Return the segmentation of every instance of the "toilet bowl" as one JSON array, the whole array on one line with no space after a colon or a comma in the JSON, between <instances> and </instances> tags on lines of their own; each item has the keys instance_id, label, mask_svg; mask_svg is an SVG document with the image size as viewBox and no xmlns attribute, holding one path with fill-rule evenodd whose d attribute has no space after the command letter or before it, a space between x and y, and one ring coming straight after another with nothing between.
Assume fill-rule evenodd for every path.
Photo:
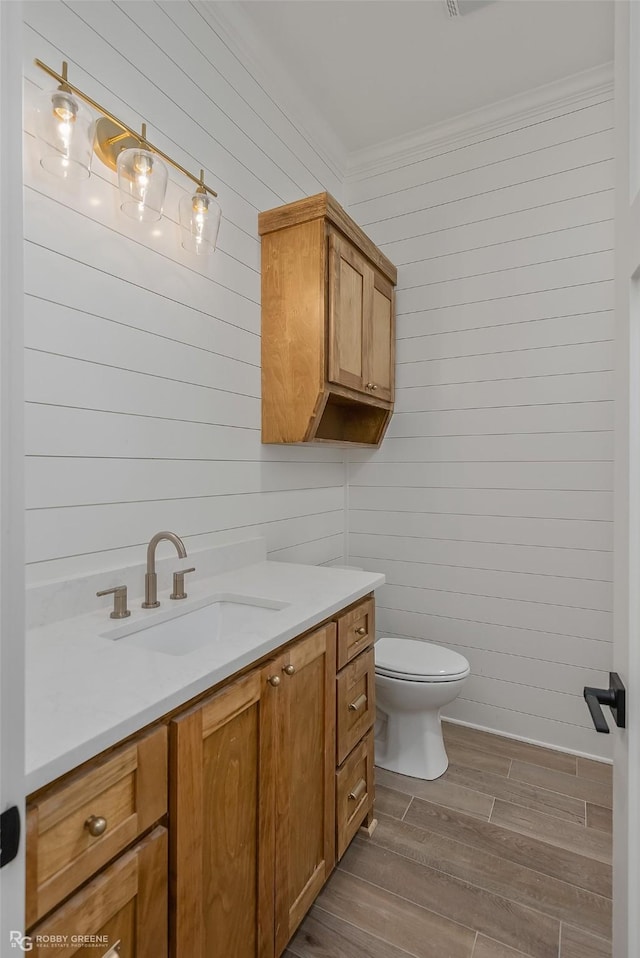
<instances>
[{"instance_id":1,"label":"toilet bowl","mask_svg":"<svg viewBox=\"0 0 640 958\"><path fill-rule=\"evenodd\" d=\"M384 637L375 644L375 665L377 705L387 722L380 725L381 734L376 738L376 764L383 768L413 777L431 780L439 777L447 770L448 762L441 731L440 710L455 699L460 692L470 672L469 662L459 653L440 646L418 640Z\"/></svg>"}]
</instances>

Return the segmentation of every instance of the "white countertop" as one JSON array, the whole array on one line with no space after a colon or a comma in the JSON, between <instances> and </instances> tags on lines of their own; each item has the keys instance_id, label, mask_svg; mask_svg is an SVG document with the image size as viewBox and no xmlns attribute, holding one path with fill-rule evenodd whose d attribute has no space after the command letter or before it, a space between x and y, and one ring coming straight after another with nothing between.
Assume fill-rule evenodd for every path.
<instances>
[{"instance_id":1,"label":"white countertop","mask_svg":"<svg viewBox=\"0 0 640 958\"><path fill-rule=\"evenodd\" d=\"M131 618L111 621L105 608L28 631L27 639L26 732L26 791L34 791L244 668L385 583L383 575L353 570L264 561L187 584L189 597L179 602L169 600L169 590L159 593L160 609L141 610L139 597L130 599ZM109 639L107 634L122 629L122 625L180 615L201 604L203 597L220 592L259 597L286 603L287 607L265 617L264 629L230 643L214 643L184 655L167 655Z\"/></svg>"}]
</instances>

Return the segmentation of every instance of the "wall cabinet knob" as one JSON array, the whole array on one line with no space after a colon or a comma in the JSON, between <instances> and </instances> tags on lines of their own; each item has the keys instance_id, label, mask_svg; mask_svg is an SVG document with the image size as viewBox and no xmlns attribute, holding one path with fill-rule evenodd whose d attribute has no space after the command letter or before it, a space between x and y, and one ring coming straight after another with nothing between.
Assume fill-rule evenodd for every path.
<instances>
[{"instance_id":1,"label":"wall cabinet knob","mask_svg":"<svg viewBox=\"0 0 640 958\"><path fill-rule=\"evenodd\" d=\"M283 667L283 672L289 676L293 675L296 671L296 669L294 665L290 664L287 665Z\"/></svg>"},{"instance_id":2,"label":"wall cabinet knob","mask_svg":"<svg viewBox=\"0 0 640 958\"><path fill-rule=\"evenodd\" d=\"M276 687L280 684L281 680L279 676L278 675L274 675L269 677L268 681L272 686Z\"/></svg>"},{"instance_id":3,"label":"wall cabinet knob","mask_svg":"<svg viewBox=\"0 0 640 958\"><path fill-rule=\"evenodd\" d=\"M104 817L91 815L85 822L84 826L92 837L99 837L106 831L107 825L107 821Z\"/></svg>"}]
</instances>

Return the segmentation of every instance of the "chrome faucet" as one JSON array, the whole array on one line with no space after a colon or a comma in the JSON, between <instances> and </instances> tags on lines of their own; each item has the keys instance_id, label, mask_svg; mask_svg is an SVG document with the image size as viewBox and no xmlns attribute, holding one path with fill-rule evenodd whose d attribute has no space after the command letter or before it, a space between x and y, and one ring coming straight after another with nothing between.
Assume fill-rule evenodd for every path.
<instances>
[{"instance_id":1,"label":"chrome faucet","mask_svg":"<svg viewBox=\"0 0 640 958\"><path fill-rule=\"evenodd\" d=\"M155 570L155 554L158 543L163 540L167 540L173 543L180 558L185 558L187 554L184 544L180 538L174 533L167 531L163 531L154 535L150 540L147 551L147 569L145 577L145 600L142 604L142 608L157 608L160 604L157 598L157 574Z\"/></svg>"}]
</instances>

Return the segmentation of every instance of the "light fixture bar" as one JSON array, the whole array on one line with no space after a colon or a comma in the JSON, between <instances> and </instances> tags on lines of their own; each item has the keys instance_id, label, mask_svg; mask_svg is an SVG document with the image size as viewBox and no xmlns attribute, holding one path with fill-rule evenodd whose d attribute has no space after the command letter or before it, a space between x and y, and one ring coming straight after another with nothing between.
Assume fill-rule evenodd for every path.
<instances>
[{"instance_id":1,"label":"light fixture bar","mask_svg":"<svg viewBox=\"0 0 640 958\"><path fill-rule=\"evenodd\" d=\"M37 58L33 62L46 73L80 98L90 106L135 139L138 143L143 144L142 136L92 98L70 82L67 77L67 64L63 62L63 71L61 75ZM205 185L202 177L197 177L191 173L165 153L145 139L144 147L159 156L206 192L214 197L218 195L214 190Z\"/></svg>"}]
</instances>

